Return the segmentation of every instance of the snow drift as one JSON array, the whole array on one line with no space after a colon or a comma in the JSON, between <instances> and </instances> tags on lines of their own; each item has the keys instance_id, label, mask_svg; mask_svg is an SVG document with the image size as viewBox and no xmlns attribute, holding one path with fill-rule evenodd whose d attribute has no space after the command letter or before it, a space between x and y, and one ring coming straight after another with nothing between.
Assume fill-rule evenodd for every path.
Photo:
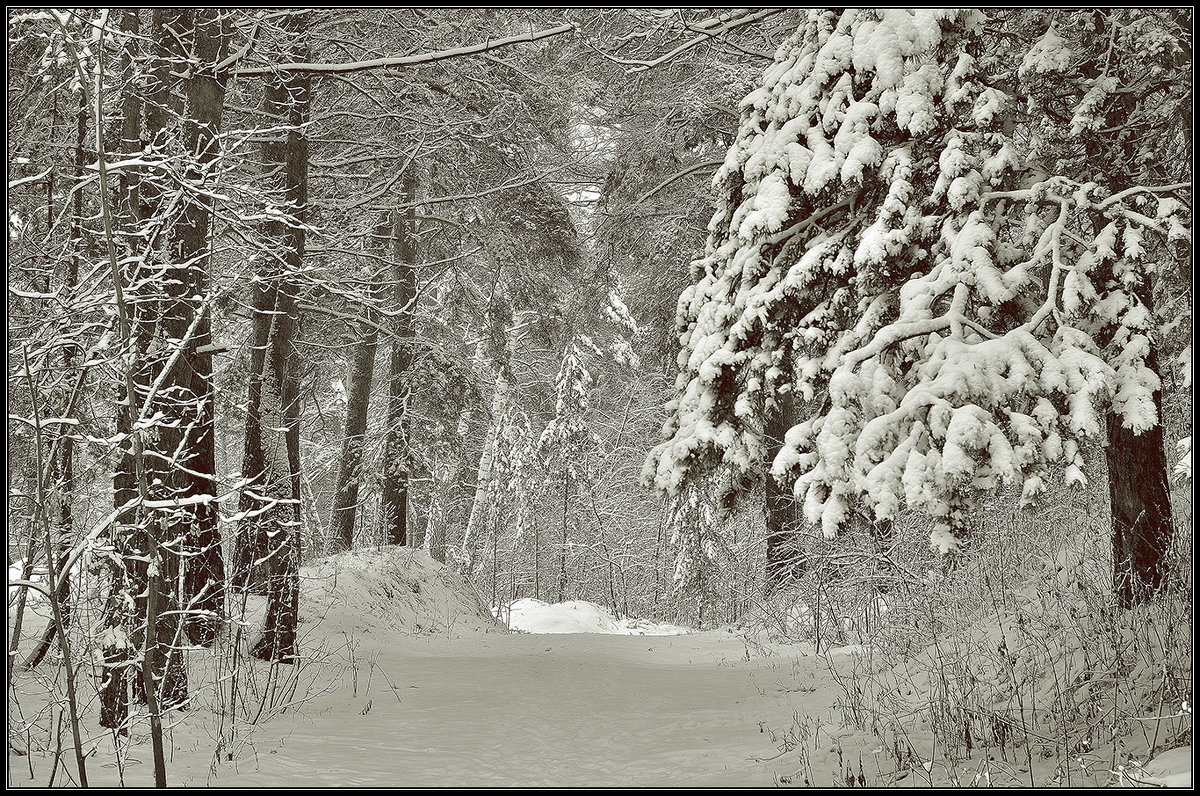
<instances>
[{"instance_id":1,"label":"snow drift","mask_svg":"<svg viewBox=\"0 0 1200 796\"><path fill-rule=\"evenodd\" d=\"M404 547L385 547L349 551L321 559L301 569L301 634L320 628L317 634L368 633L386 629L415 634L430 633L478 632L503 629L484 605L470 583L451 568L436 561L427 552Z\"/></svg>"},{"instance_id":2,"label":"snow drift","mask_svg":"<svg viewBox=\"0 0 1200 796\"><path fill-rule=\"evenodd\" d=\"M601 634L663 636L691 633L689 629L672 625L655 623L645 620L617 617L608 609L591 602L576 600L553 604L549 604L533 598L524 598L495 610L501 621L506 620L510 630L538 634L593 633Z\"/></svg>"}]
</instances>

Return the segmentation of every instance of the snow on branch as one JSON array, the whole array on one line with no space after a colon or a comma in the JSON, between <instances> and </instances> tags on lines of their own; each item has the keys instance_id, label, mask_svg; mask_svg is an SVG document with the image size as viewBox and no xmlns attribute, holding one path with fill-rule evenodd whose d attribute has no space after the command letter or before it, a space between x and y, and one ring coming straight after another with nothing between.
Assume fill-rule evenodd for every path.
<instances>
[{"instance_id":1,"label":"snow on branch","mask_svg":"<svg viewBox=\"0 0 1200 796\"><path fill-rule=\"evenodd\" d=\"M739 28L756 23L785 10L785 8L764 9L727 19L707 20L696 25L702 32L692 39L676 47L667 53L652 60L624 59L605 54L607 58L615 63L631 67L628 71L630 74L650 69L659 66L704 43Z\"/></svg>"},{"instance_id":2,"label":"snow on branch","mask_svg":"<svg viewBox=\"0 0 1200 796\"><path fill-rule=\"evenodd\" d=\"M1190 183L1109 187L1060 175L1045 177L1026 164L1027 144L1013 134L1018 105L997 64L1022 54L968 57L982 13L890 10L810 11L806 23L783 47L758 88L743 101L740 132L714 182L721 196L704 258L693 264L693 283L680 297L676 324L680 337L678 396L669 406L662 443L653 450L642 472L645 480L672 496L719 463L746 474L763 465L763 422L777 398L793 390L806 401L825 395L824 406L791 429L770 471L793 486L808 519L833 537L855 512L892 520L903 503L934 518L933 545L946 554L955 550L978 494L1013 484L1028 503L1046 491L1053 467L1071 484L1084 483L1081 444L1102 437L1107 411L1138 434L1159 423L1155 395L1162 385L1150 364L1155 323L1142 297L1147 276L1168 266L1191 237ZM1057 63L1053 35L1037 39L1024 67L1044 71Z\"/></svg>"},{"instance_id":3,"label":"snow on branch","mask_svg":"<svg viewBox=\"0 0 1200 796\"><path fill-rule=\"evenodd\" d=\"M564 24L552 28L479 43L467 46L408 56L391 56L355 62L333 63L290 62L262 67L245 67L232 71L235 76L246 77L298 71L320 74L345 74L383 68L393 68L410 67L460 57L476 55L516 44L533 42L571 32L576 28L571 24Z\"/></svg>"}]
</instances>

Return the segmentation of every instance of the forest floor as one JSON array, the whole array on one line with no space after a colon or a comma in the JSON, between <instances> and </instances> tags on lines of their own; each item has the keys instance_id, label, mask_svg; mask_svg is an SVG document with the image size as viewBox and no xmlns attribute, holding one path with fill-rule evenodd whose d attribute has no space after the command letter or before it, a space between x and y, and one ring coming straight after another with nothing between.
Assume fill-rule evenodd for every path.
<instances>
[{"instance_id":1,"label":"forest floor","mask_svg":"<svg viewBox=\"0 0 1200 796\"><path fill-rule=\"evenodd\" d=\"M220 700L195 697L191 710L172 712L168 780L172 786L267 787L512 787L849 785L1029 784L1029 771L1039 760L962 759L955 770L944 762L900 765L874 734L846 729L840 704L857 649L835 648L815 655L811 645L770 643L727 631L684 632L684 628L618 620L590 602L552 606L528 600L515 605L508 621L535 632L510 632L486 614L467 584L420 552L387 550L344 554L306 569L303 663L259 671L241 698L259 700L258 723L231 726L215 706ZM38 683L51 687L54 677L20 675L17 716L10 697L9 783L13 786L45 786L57 747L38 719ZM142 727L116 763L112 739L89 714L85 729L90 785L146 786L153 782L150 749ZM1189 749L1170 753L1140 773L1171 784L1191 783ZM195 650L189 662L193 686L203 692L219 662L210 652ZM63 752L56 784L72 785L74 760ZM30 728L14 751L12 725L22 721ZM1040 785L1054 772L1034 770Z\"/></svg>"}]
</instances>

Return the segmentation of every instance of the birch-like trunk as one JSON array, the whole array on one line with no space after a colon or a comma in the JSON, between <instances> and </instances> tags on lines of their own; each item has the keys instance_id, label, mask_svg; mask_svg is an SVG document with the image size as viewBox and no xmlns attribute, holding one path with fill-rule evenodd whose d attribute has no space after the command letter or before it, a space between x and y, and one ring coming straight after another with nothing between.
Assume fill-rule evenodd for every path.
<instances>
[{"instance_id":1,"label":"birch-like trunk","mask_svg":"<svg viewBox=\"0 0 1200 796\"><path fill-rule=\"evenodd\" d=\"M473 571L482 534L488 517L489 501L489 490L495 458L500 423L508 404L508 382L501 373L496 377L490 411L488 428L475 477L475 487L462 545L461 555L465 571L469 574Z\"/></svg>"}]
</instances>

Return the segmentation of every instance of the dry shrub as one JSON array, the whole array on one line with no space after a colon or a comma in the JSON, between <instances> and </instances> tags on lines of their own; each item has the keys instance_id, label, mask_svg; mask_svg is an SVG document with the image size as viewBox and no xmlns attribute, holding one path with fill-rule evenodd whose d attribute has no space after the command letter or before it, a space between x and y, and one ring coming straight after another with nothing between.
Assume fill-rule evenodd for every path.
<instances>
[{"instance_id":1,"label":"dry shrub","mask_svg":"<svg viewBox=\"0 0 1200 796\"><path fill-rule=\"evenodd\" d=\"M1175 495L1177 543L1171 554L1169 587L1132 610L1118 609L1112 589L1111 526L1102 457L1093 449L1090 472L1099 474L1085 491L1062 491L1039 510L1019 511L1014 495L1000 495L984 505L959 557L947 562L927 550L927 526L913 518L896 523L885 541L862 527L835 541L809 544L805 575L762 604L743 628L788 640L809 639L824 649L855 643L855 655L828 657L828 670L841 687L839 727L821 723L816 716L798 716L790 731L774 731L798 762L795 775L780 779L782 784L1092 786L1121 783L1157 753L1191 743L1192 651L1191 501L1182 489Z\"/></svg>"},{"instance_id":2,"label":"dry shrub","mask_svg":"<svg viewBox=\"0 0 1200 796\"><path fill-rule=\"evenodd\" d=\"M988 516L989 531L979 536L949 573L930 572L879 622L848 675L835 673L843 684L842 713L846 725L879 738L893 765L893 781L912 769L933 784L1099 785L1118 780L1125 767L1191 741L1192 624L1190 536L1181 536L1171 564L1176 575L1167 589L1130 611L1117 608L1111 587L1111 543L1103 516L1066 502L1037 515Z\"/></svg>"}]
</instances>

